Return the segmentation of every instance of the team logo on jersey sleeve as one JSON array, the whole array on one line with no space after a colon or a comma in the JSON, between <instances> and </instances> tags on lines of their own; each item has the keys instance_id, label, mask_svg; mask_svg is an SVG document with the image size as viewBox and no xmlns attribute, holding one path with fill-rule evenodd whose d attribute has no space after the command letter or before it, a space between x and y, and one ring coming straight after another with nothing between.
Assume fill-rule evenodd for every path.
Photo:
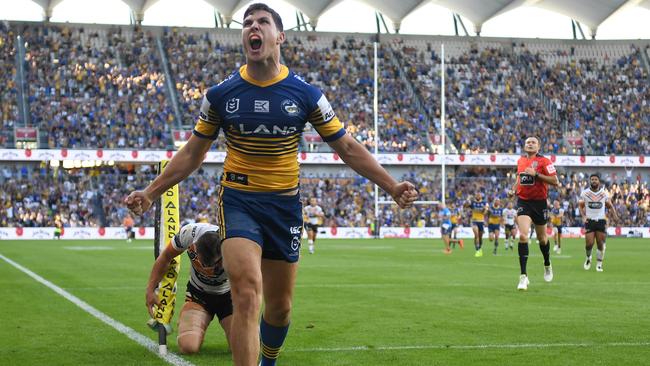
<instances>
[{"instance_id":1,"label":"team logo on jersey sleeve","mask_svg":"<svg viewBox=\"0 0 650 366\"><path fill-rule=\"evenodd\" d=\"M239 109L239 105L240 99L238 98L232 98L226 102L226 112L230 113L234 113L235 112Z\"/></svg>"},{"instance_id":2,"label":"team logo on jersey sleeve","mask_svg":"<svg viewBox=\"0 0 650 366\"><path fill-rule=\"evenodd\" d=\"M300 113L300 109L297 104L293 100L287 99L285 99L281 104L281 108L284 113L290 116L295 116L299 114Z\"/></svg>"}]
</instances>

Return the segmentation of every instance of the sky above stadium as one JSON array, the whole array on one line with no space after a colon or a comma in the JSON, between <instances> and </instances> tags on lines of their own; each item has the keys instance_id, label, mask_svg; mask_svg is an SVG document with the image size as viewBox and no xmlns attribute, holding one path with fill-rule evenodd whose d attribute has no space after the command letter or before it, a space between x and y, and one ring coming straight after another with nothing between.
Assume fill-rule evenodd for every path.
<instances>
[{"instance_id":1,"label":"sky above stadium","mask_svg":"<svg viewBox=\"0 0 650 366\"><path fill-rule=\"evenodd\" d=\"M571 20L566 16L536 7L520 7L489 20L483 25L481 35L487 37L572 38ZM130 16L130 9L122 0L65 0L54 8L51 21L56 22L122 24L129 24ZM215 26L213 7L203 0L182 0L182 7L179 0L160 0L145 12L143 25L156 25L202 27L210 28ZM320 17L317 31L372 33L376 31L375 10L362 2L353 0L344 2L332 8ZM597 39L650 39L650 10L638 7L620 10L598 27ZM423 6L403 20L400 33L410 34L454 35L454 29L452 13L449 9L430 3ZM41 7L30 0L0 0L0 19L41 21L43 13ZM280 13L287 29L294 27L296 23L295 7L281 0L263 0ZM473 25L469 20L463 19L469 33L473 35ZM234 20L241 20L244 8L234 15ZM392 24L387 20L388 29L393 33ZM586 36L589 37L588 28L583 27ZM240 28L238 24L232 23L232 28Z\"/></svg>"}]
</instances>

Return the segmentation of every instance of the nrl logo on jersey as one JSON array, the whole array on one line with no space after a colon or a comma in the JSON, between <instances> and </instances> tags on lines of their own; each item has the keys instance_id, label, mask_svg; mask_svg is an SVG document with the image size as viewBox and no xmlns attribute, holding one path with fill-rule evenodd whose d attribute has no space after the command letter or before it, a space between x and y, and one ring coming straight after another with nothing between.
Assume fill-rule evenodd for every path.
<instances>
[{"instance_id":1,"label":"nrl logo on jersey","mask_svg":"<svg viewBox=\"0 0 650 366\"><path fill-rule=\"evenodd\" d=\"M229 113L233 113L237 111L239 109L239 105L240 99L238 98L231 98L231 99L227 101L225 110Z\"/></svg>"},{"instance_id":2,"label":"nrl logo on jersey","mask_svg":"<svg viewBox=\"0 0 650 366\"><path fill-rule=\"evenodd\" d=\"M268 126L262 123L252 130L247 130L245 124L240 124L239 132L243 135L261 134L262 135L280 135L285 136L294 134L298 129L294 126L280 126L274 125Z\"/></svg>"}]
</instances>

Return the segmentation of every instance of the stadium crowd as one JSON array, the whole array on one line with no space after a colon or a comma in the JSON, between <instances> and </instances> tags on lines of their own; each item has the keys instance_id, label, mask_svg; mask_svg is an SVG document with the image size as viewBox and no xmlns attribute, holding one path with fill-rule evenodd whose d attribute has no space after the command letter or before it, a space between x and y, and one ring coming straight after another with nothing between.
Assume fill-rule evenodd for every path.
<instances>
[{"instance_id":1,"label":"stadium crowd","mask_svg":"<svg viewBox=\"0 0 650 366\"><path fill-rule=\"evenodd\" d=\"M0 179L3 189L0 193L0 226L52 226L55 216L59 214L64 226L120 226L127 210L121 203L128 192L142 187L154 177L155 169L148 165L135 166L131 165L69 170L42 165L33 167L4 166ZM339 174L324 175L304 174L301 178L301 193L303 200L316 196L326 216L325 226L368 226L374 219L374 187L366 179L342 170ZM507 170L472 168L459 170L448 179L446 202L460 207L477 191L483 192L489 201L495 198L507 200L507 192L513 186ZM621 222L615 224L621 226L650 226L650 188L647 183L628 178L604 177ZM220 172L200 169L180 185L181 211L185 220L209 220L216 217L216 193ZM583 173L560 174L561 188L549 190L549 200L559 200L565 210L565 226L580 226L582 222L577 204L581 191L586 188L587 175ZM382 226L438 226L437 206L433 204L415 205L412 209L400 210L393 204L380 204L380 219ZM401 178L411 180L418 188L421 201L438 201L442 198L440 188L440 171L419 169L410 171ZM150 210L144 217L136 218L138 226L153 226L153 215ZM462 224L469 225L470 212L464 212L461 218ZM388 197L380 192L380 201L388 201Z\"/></svg>"},{"instance_id":2,"label":"stadium crowd","mask_svg":"<svg viewBox=\"0 0 650 366\"><path fill-rule=\"evenodd\" d=\"M0 82L3 86L0 92L0 99L2 102L0 105L0 114L2 130L0 133L0 146L5 146L5 143L8 139L7 132L12 132L18 118L16 71L16 54L15 41L16 35L12 28L11 30L7 21L0 23Z\"/></svg>"},{"instance_id":3,"label":"stadium crowd","mask_svg":"<svg viewBox=\"0 0 650 366\"><path fill-rule=\"evenodd\" d=\"M165 80L153 35L138 28L127 30L118 27L98 29L48 25L27 25L21 31L25 41L25 69L28 86L28 98L31 123L47 133L47 146L51 148L63 147L68 148L95 147L104 148L167 148L171 143L170 124L175 120L165 90Z\"/></svg>"},{"instance_id":4,"label":"stadium crowd","mask_svg":"<svg viewBox=\"0 0 650 366\"><path fill-rule=\"evenodd\" d=\"M2 91L3 104L1 110L4 128L18 122L14 36L20 34L24 37L25 55L24 63L30 123L47 132L47 147L158 148L167 149L173 144L171 131L193 125L204 92L242 64L239 39L229 34L167 28L144 30L139 28L6 23L0 24L0 56L4 62L0 70L0 81L9 86ZM629 55L616 60L577 59L553 63L548 62L538 53L531 53L523 43L507 47L488 47L477 42L446 60L446 106L448 135L460 152L519 152L523 134L542 135L545 153L630 154L648 154L650 150L650 92L638 49L631 47ZM420 152L429 150L429 137L438 134L440 82L439 55L431 46L419 47L393 41L380 44L379 109L380 152ZM375 143L373 116L373 44L360 38L292 33L283 48L282 59L292 70L323 90L350 133L372 151ZM163 62L168 59L169 76L175 87L173 96L167 88ZM424 102L426 113L416 111L414 98ZM222 137L212 148L222 150L226 145ZM582 147L573 151L567 137ZM174 100L178 101L178 119L173 111ZM157 47L158 32L162 47ZM412 88L418 96L409 96Z\"/></svg>"}]
</instances>

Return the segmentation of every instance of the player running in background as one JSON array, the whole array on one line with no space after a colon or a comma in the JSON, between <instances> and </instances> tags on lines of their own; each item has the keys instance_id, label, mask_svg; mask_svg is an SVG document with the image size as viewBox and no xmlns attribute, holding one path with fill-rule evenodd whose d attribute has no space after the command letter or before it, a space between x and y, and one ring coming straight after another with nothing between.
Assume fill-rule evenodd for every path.
<instances>
[{"instance_id":1,"label":"player running in background","mask_svg":"<svg viewBox=\"0 0 650 366\"><path fill-rule=\"evenodd\" d=\"M174 258L186 251L191 262L190 277L187 286L185 302L179 316L177 340L180 352L186 354L198 353L204 340L206 329L216 314L227 340L230 345L230 326L233 312L229 282L223 267L221 252L221 240L218 226L202 223L192 223L184 226L170 241L154 263L146 289L146 303L150 316L154 317L153 304L159 305L159 300L155 292L171 262Z\"/></svg>"},{"instance_id":2,"label":"player running in background","mask_svg":"<svg viewBox=\"0 0 650 366\"><path fill-rule=\"evenodd\" d=\"M606 228L607 224L606 217L606 210L614 220L618 221L618 216L615 209L612 204L608 193L601 184L598 174L592 174L589 179L590 183L590 187L582 192L579 201L579 207L580 213L584 221L586 231L585 238L585 243L586 259L583 266L584 270L590 270L592 261L592 250L595 240L597 247L597 263L596 268L597 272L603 272L603 264L606 247Z\"/></svg>"},{"instance_id":3,"label":"player running in background","mask_svg":"<svg viewBox=\"0 0 650 366\"><path fill-rule=\"evenodd\" d=\"M122 223L125 230L126 235L127 239L127 242L131 242L135 237L135 233L133 230L135 223L133 219L130 214L127 213L124 218Z\"/></svg>"},{"instance_id":4,"label":"player running in background","mask_svg":"<svg viewBox=\"0 0 650 366\"><path fill-rule=\"evenodd\" d=\"M517 211L513 207L513 203L510 201L508 201L507 206L503 211L503 218L505 233L505 249L514 249L514 241L516 237L516 222Z\"/></svg>"},{"instance_id":5,"label":"player running in background","mask_svg":"<svg viewBox=\"0 0 650 366\"><path fill-rule=\"evenodd\" d=\"M54 227L54 239L60 240L63 233L63 223L60 217L61 216L57 214L56 216L55 214Z\"/></svg>"},{"instance_id":6,"label":"player running in background","mask_svg":"<svg viewBox=\"0 0 650 366\"><path fill-rule=\"evenodd\" d=\"M454 239L450 237L451 232L453 226L451 220L452 212L444 203L440 203L440 208L438 212L438 219L440 223L441 236L445 245L445 249L442 251L446 254L451 254L451 244L456 244L457 242L462 249L463 247L462 240Z\"/></svg>"},{"instance_id":7,"label":"player running in background","mask_svg":"<svg viewBox=\"0 0 650 366\"><path fill-rule=\"evenodd\" d=\"M539 139L535 137L528 137L525 141L524 147L525 155L519 158L517 165L517 177L513 194L517 194L517 224L519 231L519 241L518 250L521 274L517 288L519 290L527 290L529 282L527 274L527 263L529 251L528 241L531 224L535 224L535 230L544 261L544 281L549 282L553 280L553 273L550 260L550 245L546 235L546 226L548 219L548 209L547 205L548 193L547 185L558 186L559 184L555 168L549 159L539 154L540 144Z\"/></svg>"},{"instance_id":8,"label":"player running in background","mask_svg":"<svg viewBox=\"0 0 650 366\"><path fill-rule=\"evenodd\" d=\"M308 237L309 253L313 254L315 250L315 245L316 237L318 233L318 227L322 224L324 217L324 213L322 207L317 204L317 199L313 197L309 199L309 204L304 209L306 216L307 222L305 226L306 228Z\"/></svg>"},{"instance_id":9,"label":"player running in background","mask_svg":"<svg viewBox=\"0 0 650 366\"><path fill-rule=\"evenodd\" d=\"M279 13L264 4L254 3L245 10L241 34L246 63L220 83L206 91L192 136L173 157L164 172L143 190L133 192L124 200L128 207L138 215L151 207L151 203L170 187L184 179L201 165L214 140L223 130L228 145L218 195L218 214L220 218L224 264L232 289L233 315L230 339L234 364L240 366L256 365L262 350L262 366L274 366L289 330L303 226L302 206L299 191L299 167L297 156L302 132L307 122L311 123L319 134L348 166L380 187L392 197L401 208L411 207L418 194L411 182L397 182L374 158L365 147L348 134L324 94L280 63L281 45L287 40Z\"/></svg>"},{"instance_id":10,"label":"player running in background","mask_svg":"<svg viewBox=\"0 0 650 366\"><path fill-rule=\"evenodd\" d=\"M475 257L483 257L482 246L482 238L484 233L485 215L488 211L488 204L483 198L481 192L476 192L473 198L469 200L466 204L471 210L472 229L474 234Z\"/></svg>"},{"instance_id":11,"label":"player running in background","mask_svg":"<svg viewBox=\"0 0 650 366\"><path fill-rule=\"evenodd\" d=\"M461 208L457 207L454 202L450 202L449 207L451 214L450 218L451 226L450 242L453 249L456 245L456 242L461 249L465 248L464 247L464 243L462 239L457 239L458 228L462 217L461 212Z\"/></svg>"},{"instance_id":12,"label":"player running in background","mask_svg":"<svg viewBox=\"0 0 650 366\"><path fill-rule=\"evenodd\" d=\"M561 241L562 233L564 218L564 209L560 207L560 203L557 199L553 202L553 206L550 211L550 223L552 226L552 236L554 243L553 251L557 254L561 254Z\"/></svg>"},{"instance_id":13,"label":"player running in background","mask_svg":"<svg viewBox=\"0 0 650 366\"><path fill-rule=\"evenodd\" d=\"M489 240L494 243L493 255L497 255L497 250L500 232L501 226L503 222L503 208L499 198L495 198L492 205L488 208L488 224Z\"/></svg>"}]
</instances>

